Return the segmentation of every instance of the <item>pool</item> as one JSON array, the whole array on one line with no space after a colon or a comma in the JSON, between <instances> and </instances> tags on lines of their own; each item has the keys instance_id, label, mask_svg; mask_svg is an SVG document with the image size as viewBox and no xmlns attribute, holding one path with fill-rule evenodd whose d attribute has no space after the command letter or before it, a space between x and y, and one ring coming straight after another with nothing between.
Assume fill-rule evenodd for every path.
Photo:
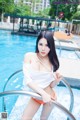
<instances>
[{"instance_id":1,"label":"pool","mask_svg":"<svg viewBox=\"0 0 80 120\"><path fill-rule=\"evenodd\" d=\"M20 118L27 103L29 99L29 97L23 96L19 96L19 97L11 113L9 117L9 120L20 120ZM67 90L67 88L63 87L55 87L56 93L57 91L58 100L56 100L68 109L69 107L69 102L70 98L69 93ZM76 119L76 120L80 120L80 110L79 103L80 97L76 96L79 95L80 95L80 91L75 89L73 89L74 97L74 105L73 112L72 112L74 115ZM67 116L61 111L55 107L53 108L55 109L53 109L49 118L49 120L67 120ZM39 117L41 112L42 106L41 106L37 113L34 117L33 120L40 120ZM63 96L64 94L64 98Z\"/></svg>"},{"instance_id":2,"label":"pool","mask_svg":"<svg viewBox=\"0 0 80 120\"><path fill-rule=\"evenodd\" d=\"M0 52L1 50L0 55L0 66L3 66L1 67L0 68L0 81L4 81L2 82L1 83L0 91L2 91L2 89L6 80L11 74L17 70L22 68L22 64L24 56L25 53L31 51L29 52L34 51L35 51L35 47L36 37L24 36L15 35L11 35L10 31L8 31L0 30ZM75 59L79 59L75 52L76 51L62 50L61 53L59 49L56 49L58 56L60 56L66 58Z\"/></svg>"},{"instance_id":3,"label":"pool","mask_svg":"<svg viewBox=\"0 0 80 120\"><path fill-rule=\"evenodd\" d=\"M0 67L1 65L0 70L0 93L3 89L3 87L7 79L11 74L17 70L22 68L23 61L24 55L27 52L35 51L35 47L36 37L25 36L13 35L10 34L11 31L8 31L0 30L0 52L1 50L0 55ZM76 55L75 51L70 50L72 51L67 50L69 51L63 50L60 54L60 50L58 49L56 49L58 56L60 56L66 58L66 57L70 59L78 59L80 58ZM20 80L19 82L16 78L13 83L11 87L10 85L9 88L7 85L7 90L12 88L12 86L15 87L13 85L16 83L20 86L17 86L16 89L22 88L21 87L21 85ZM0 106L2 105L2 102L0 102ZM2 110L1 107L0 107L0 111Z\"/></svg>"},{"instance_id":4,"label":"pool","mask_svg":"<svg viewBox=\"0 0 80 120\"><path fill-rule=\"evenodd\" d=\"M34 48L36 39L37 38L33 37L32 38L28 36L29 37L24 36L12 35L11 36L10 31L6 31L0 30L0 52L1 50L0 55L0 66L3 66L1 67L0 68L0 74L1 78L0 76L0 81L4 81L2 82L1 83L0 91L1 91L3 87L6 80L9 76L11 74L17 70L23 67L22 66L22 65L24 54L29 51L35 51L35 46Z\"/></svg>"}]
</instances>

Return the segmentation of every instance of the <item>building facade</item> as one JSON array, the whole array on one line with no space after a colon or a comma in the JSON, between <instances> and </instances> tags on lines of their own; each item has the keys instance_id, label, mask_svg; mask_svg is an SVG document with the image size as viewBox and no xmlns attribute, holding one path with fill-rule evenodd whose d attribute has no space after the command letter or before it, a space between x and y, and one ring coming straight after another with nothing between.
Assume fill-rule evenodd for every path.
<instances>
[{"instance_id":1,"label":"building facade","mask_svg":"<svg viewBox=\"0 0 80 120\"><path fill-rule=\"evenodd\" d=\"M34 2L34 3L29 0L23 0L23 4L24 3L30 6L31 7L31 11L32 10L36 13L41 10L45 10L43 9L50 7L50 3L49 0L41 0L36 2L36 0Z\"/></svg>"},{"instance_id":2,"label":"building facade","mask_svg":"<svg viewBox=\"0 0 80 120\"><path fill-rule=\"evenodd\" d=\"M50 7L50 5L49 0L41 0L41 2L40 3L36 3L35 6L34 12L36 13L41 10L45 10L43 9Z\"/></svg>"}]
</instances>

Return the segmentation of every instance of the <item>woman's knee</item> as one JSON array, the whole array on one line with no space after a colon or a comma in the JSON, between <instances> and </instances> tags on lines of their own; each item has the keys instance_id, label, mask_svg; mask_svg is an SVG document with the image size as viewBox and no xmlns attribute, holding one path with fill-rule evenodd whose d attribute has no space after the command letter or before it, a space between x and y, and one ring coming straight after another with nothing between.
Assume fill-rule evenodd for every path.
<instances>
[{"instance_id":1,"label":"woman's knee","mask_svg":"<svg viewBox=\"0 0 80 120\"><path fill-rule=\"evenodd\" d=\"M50 103L46 103L43 107L42 112L40 118L40 120L47 120L54 106L53 102L48 102Z\"/></svg>"}]
</instances>

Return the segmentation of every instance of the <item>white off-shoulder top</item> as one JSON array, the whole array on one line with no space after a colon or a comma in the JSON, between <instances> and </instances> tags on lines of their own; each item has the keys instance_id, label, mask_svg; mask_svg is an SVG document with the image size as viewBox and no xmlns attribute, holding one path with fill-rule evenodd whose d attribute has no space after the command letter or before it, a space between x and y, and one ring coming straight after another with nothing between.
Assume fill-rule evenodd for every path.
<instances>
[{"instance_id":1,"label":"white off-shoulder top","mask_svg":"<svg viewBox=\"0 0 80 120\"><path fill-rule=\"evenodd\" d=\"M28 64L24 63L23 66L23 72L24 76L23 85L26 86L27 86L28 83L33 82L34 84L34 82L38 84L38 86L44 89L45 88L49 85L50 85L51 82L55 80L54 78L53 71L49 72L43 71L38 71L33 69L31 65L32 64Z\"/></svg>"}]
</instances>

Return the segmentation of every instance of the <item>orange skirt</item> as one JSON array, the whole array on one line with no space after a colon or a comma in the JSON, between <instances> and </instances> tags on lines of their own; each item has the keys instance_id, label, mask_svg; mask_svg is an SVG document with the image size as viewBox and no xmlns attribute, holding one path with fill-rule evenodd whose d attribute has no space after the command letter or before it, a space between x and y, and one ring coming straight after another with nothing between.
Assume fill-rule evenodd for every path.
<instances>
[{"instance_id":1,"label":"orange skirt","mask_svg":"<svg viewBox=\"0 0 80 120\"><path fill-rule=\"evenodd\" d=\"M38 99L32 97L33 100L40 104L45 104L42 100L38 100Z\"/></svg>"}]
</instances>

